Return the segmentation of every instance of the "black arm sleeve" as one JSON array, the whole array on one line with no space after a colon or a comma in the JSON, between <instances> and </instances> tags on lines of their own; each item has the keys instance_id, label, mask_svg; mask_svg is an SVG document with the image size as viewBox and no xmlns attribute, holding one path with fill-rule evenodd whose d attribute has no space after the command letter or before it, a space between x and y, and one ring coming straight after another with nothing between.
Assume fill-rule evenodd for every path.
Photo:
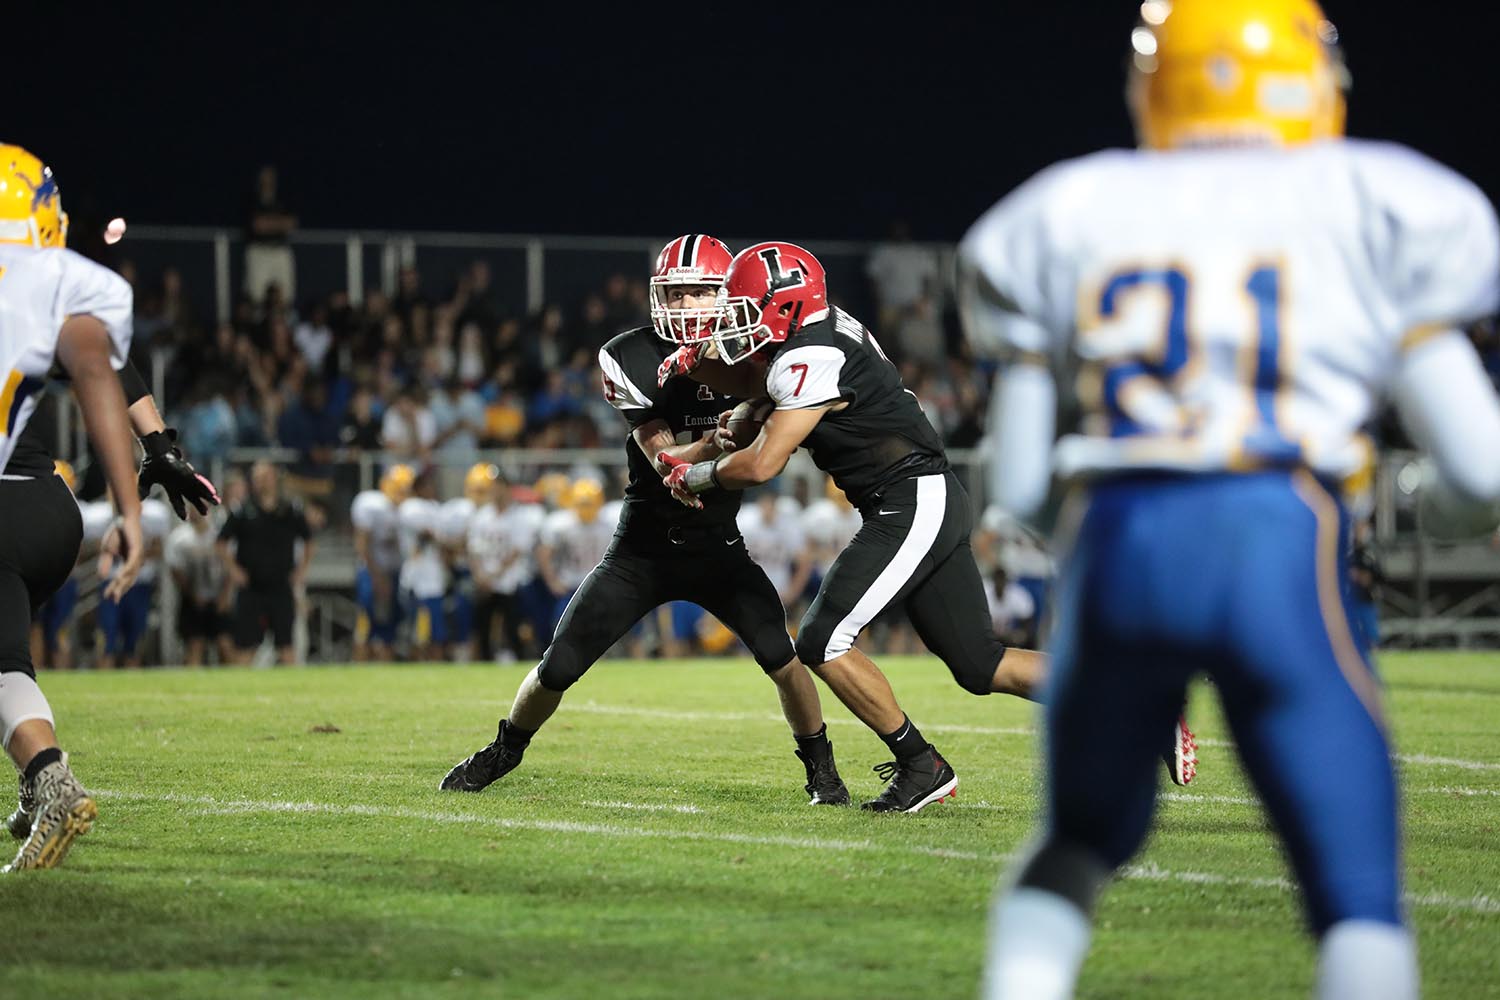
<instances>
[{"instance_id":1,"label":"black arm sleeve","mask_svg":"<svg viewBox=\"0 0 1500 1000\"><path fill-rule=\"evenodd\" d=\"M143 377L133 363L127 359L125 366L118 373L126 400L127 408L146 396L151 395Z\"/></svg>"}]
</instances>

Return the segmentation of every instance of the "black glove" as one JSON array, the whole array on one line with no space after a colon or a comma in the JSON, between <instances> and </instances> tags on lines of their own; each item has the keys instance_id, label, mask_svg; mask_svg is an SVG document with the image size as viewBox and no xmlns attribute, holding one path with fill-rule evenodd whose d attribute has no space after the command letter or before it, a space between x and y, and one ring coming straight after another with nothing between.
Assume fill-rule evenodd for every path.
<instances>
[{"instance_id":1,"label":"black glove","mask_svg":"<svg viewBox=\"0 0 1500 1000\"><path fill-rule=\"evenodd\" d=\"M142 500L148 495L153 485L161 485L178 517L186 520L186 501L190 501L200 514L207 514L209 505L219 505L220 499L213 484L182 457L181 451L176 447L177 431L169 427L164 431L151 433L140 439L146 453L138 473L139 496Z\"/></svg>"}]
</instances>

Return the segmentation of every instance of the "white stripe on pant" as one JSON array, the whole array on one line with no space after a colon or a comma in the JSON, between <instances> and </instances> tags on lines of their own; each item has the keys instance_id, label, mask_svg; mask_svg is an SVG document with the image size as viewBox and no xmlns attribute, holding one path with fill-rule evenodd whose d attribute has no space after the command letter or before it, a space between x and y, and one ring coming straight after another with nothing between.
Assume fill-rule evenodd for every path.
<instances>
[{"instance_id":1,"label":"white stripe on pant","mask_svg":"<svg viewBox=\"0 0 1500 1000\"><path fill-rule=\"evenodd\" d=\"M933 545L943 524L946 511L946 483L944 474L917 477L917 504L911 528L895 555L850 612L833 630L824 653L824 663L849 651L858 635L905 586Z\"/></svg>"}]
</instances>

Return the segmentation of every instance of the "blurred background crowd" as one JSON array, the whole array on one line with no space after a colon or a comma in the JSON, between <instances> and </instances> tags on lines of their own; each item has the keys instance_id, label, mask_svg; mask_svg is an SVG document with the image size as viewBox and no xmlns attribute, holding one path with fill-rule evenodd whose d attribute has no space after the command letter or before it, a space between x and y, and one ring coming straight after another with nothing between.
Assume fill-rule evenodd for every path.
<instances>
[{"instance_id":1,"label":"blurred background crowd","mask_svg":"<svg viewBox=\"0 0 1500 1000\"><path fill-rule=\"evenodd\" d=\"M217 475L227 504L194 530L215 539L230 510L251 494L246 449L263 449L277 497L296 505L321 545L317 560L296 558L297 632L292 650L268 633L260 659L334 658L367 652L368 607L359 611L356 573L364 564L355 498L378 487L397 464L412 471L416 492L393 498L486 505L466 473L492 464L517 504L534 504L541 519L576 509L611 526L623 483L625 425L598 392L597 351L615 332L648 322L646 252L637 270L611 269L592 285L530 307L479 253L426 269L413 259L366 288L300 293L296 214L281 198L274 168L260 170L247 201L235 292L226 309L213 288L190 284L172 260L137 260L130 241L98 250L135 288L134 361L153 381L158 404L192 462ZM830 279L830 297L868 323L954 454L980 446L993 365L962 338L943 247L913 242L900 222ZM92 664L249 659L233 650L234 548L203 543L224 573L213 603L225 609L221 630L205 638L195 621L183 632L178 594L192 574L155 573L165 596L136 598L129 637L91 611L87 596L64 618L54 613L42 645L73 647L65 656L39 649L40 662ZM419 629L415 598L393 595L403 609L386 656L533 656L571 588L602 553L608 531L578 554L568 580L551 579L528 553L520 609L494 618L480 643L465 624L475 605L466 538L451 532L438 541L447 562L445 620L452 619L456 641L431 642L432 608ZM819 522L824 480L808 465L744 504L749 522L776 521L783 545L746 539L783 590L792 621L832 554ZM1013 639L1032 642L1045 604L1050 561L1023 529L985 516L974 541L992 586L997 626ZM636 655L732 651L733 638L679 607L644 625L626 644ZM1383 574L1370 545L1358 549L1351 577L1374 608ZM895 614L874 630L870 645L875 651L915 651L918 642ZM1488 369L1500 386L1500 336L1492 325L1471 332ZM84 455L75 455L83 501L96 501L103 487ZM62 444L57 398L37 417ZM597 485L600 510L572 502L584 482ZM1384 444L1401 443L1400 428L1387 424L1376 429ZM164 519L157 542L165 558L169 533L186 530ZM309 588L346 598L310 605ZM984 493L975 467L969 467L976 498ZM89 579L87 552L79 576Z\"/></svg>"}]
</instances>

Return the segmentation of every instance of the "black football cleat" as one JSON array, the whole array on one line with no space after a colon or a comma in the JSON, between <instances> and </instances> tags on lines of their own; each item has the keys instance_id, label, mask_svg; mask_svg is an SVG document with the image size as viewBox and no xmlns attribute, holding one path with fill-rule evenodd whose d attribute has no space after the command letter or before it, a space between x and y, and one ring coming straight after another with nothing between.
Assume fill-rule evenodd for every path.
<instances>
[{"instance_id":1,"label":"black football cleat","mask_svg":"<svg viewBox=\"0 0 1500 1000\"><path fill-rule=\"evenodd\" d=\"M507 723L502 721L497 739L453 767L439 785L440 790L452 791L479 792L517 767L522 761L525 745L519 747L504 745L503 738Z\"/></svg>"},{"instance_id":2,"label":"black football cleat","mask_svg":"<svg viewBox=\"0 0 1500 1000\"><path fill-rule=\"evenodd\" d=\"M801 748L793 751L804 764L807 777L805 790L809 796L809 805L847 805L851 802L848 790L838 774L830 742L827 755L805 753Z\"/></svg>"},{"instance_id":3,"label":"black football cleat","mask_svg":"<svg viewBox=\"0 0 1500 1000\"><path fill-rule=\"evenodd\" d=\"M876 798L862 804L862 809L878 812L894 812L915 813L930 804L951 797L956 798L957 779L954 771L930 744L920 755L906 760L889 761L875 766L874 771L889 783Z\"/></svg>"}]
</instances>

